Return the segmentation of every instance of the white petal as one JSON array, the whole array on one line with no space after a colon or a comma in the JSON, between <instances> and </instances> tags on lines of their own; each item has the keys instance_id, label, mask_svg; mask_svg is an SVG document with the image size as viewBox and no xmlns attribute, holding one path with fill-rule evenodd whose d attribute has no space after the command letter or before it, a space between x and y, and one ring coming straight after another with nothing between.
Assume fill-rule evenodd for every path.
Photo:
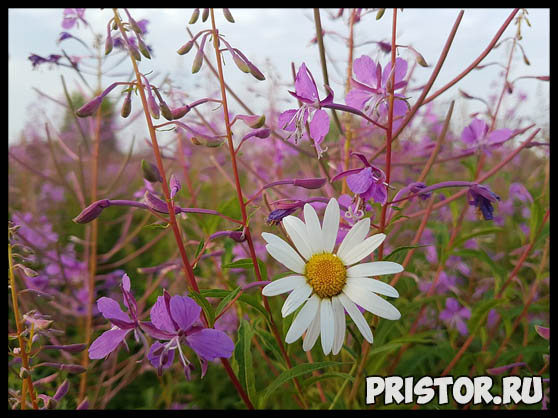
<instances>
[{"instance_id":1,"label":"white petal","mask_svg":"<svg viewBox=\"0 0 558 418\"><path fill-rule=\"evenodd\" d=\"M334 317L335 333L332 350L332 354L337 355L340 351L343 345L345 337L346 326L345 315L343 306L337 296L331 298Z\"/></svg>"},{"instance_id":2,"label":"white petal","mask_svg":"<svg viewBox=\"0 0 558 418\"><path fill-rule=\"evenodd\" d=\"M305 282L294 289L289 295L285 301L281 311L284 318L293 312L308 299L312 292L312 287Z\"/></svg>"},{"instance_id":3,"label":"white petal","mask_svg":"<svg viewBox=\"0 0 558 418\"><path fill-rule=\"evenodd\" d=\"M365 240L345 253L341 259L347 267L358 262L372 253L375 249L379 247L384 240L387 235L380 233L369 237Z\"/></svg>"},{"instance_id":4,"label":"white petal","mask_svg":"<svg viewBox=\"0 0 558 418\"><path fill-rule=\"evenodd\" d=\"M404 271L403 266L397 263L392 262L388 261L376 261L356 265L347 269L347 277L366 277L390 274L394 274Z\"/></svg>"},{"instance_id":5,"label":"white petal","mask_svg":"<svg viewBox=\"0 0 558 418\"><path fill-rule=\"evenodd\" d=\"M369 343L373 344L373 335L371 330L363 315L356 306L344 293L340 293L337 297L363 336Z\"/></svg>"},{"instance_id":6,"label":"white petal","mask_svg":"<svg viewBox=\"0 0 558 418\"><path fill-rule=\"evenodd\" d=\"M304 274L305 268L305 263L302 258L298 255L292 247L285 243L286 246L279 246L275 243L266 245L266 249L271 256L276 260L282 264L289 269L295 272L300 274Z\"/></svg>"},{"instance_id":7,"label":"white petal","mask_svg":"<svg viewBox=\"0 0 558 418\"><path fill-rule=\"evenodd\" d=\"M333 311L330 299L322 299L320 306L320 319L321 341L323 351L325 355L328 355L331 351L333 345L334 335L334 320Z\"/></svg>"},{"instance_id":8,"label":"white petal","mask_svg":"<svg viewBox=\"0 0 558 418\"><path fill-rule=\"evenodd\" d=\"M332 253L334 248L337 237L339 227L340 213L339 204L335 198L331 198L326 208L323 220L322 228L323 244L324 251L327 252Z\"/></svg>"},{"instance_id":9,"label":"white petal","mask_svg":"<svg viewBox=\"0 0 558 418\"><path fill-rule=\"evenodd\" d=\"M278 236L277 235L265 232L262 232L262 237L268 244L272 244L277 246L281 246L285 244L289 246L290 248L290 245L284 240Z\"/></svg>"},{"instance_id":10,"label":"white petal","mask_svg":"<svg viewBox=\"0 0 558 418\"><path fill-rule=\"evenodd\" d=\"M348 277L346 283L351 286L360 288L363 293L372 292L392 297L400 297L396 289L390 285L384 282L375 279L362 277Z\"/></svg>"},{"instance_id":11,"label":"white petal","mask_svg":"<svg viewBox=\"0 0 558 418\"><path fill-rule=\"evenodd\" d=\"M361 287L352 285L347 283L343 289L343 293L352 300L352 301L368 311L378 316L392 320L398 320L401 316L400 312L393 305L374 293L370 292L363 292Z\"/></svg>"},{"instance_id":12,"label":"white petal","mask_svg":"<svg viewBox=\"0 0 558 418\"><path fill-rule=\"evenodd\" d=\"M305 283L306 283L306 278L303 276L296 276L289 276L278 279L273 281L267 285L262 289L262 294L265 296L274 296L288 292Z\"/></svg>"},{"instance_id":13,"label":"white petal","mask_svg":"<svg viewBox=\"0 0 558 418\"><path fill-rule=\"evenodd\" d=\"M283 219L283 225L296 248L303 257L307 260L312 256L312 251L308 239L306 229L304 222L295 216L289 215Z\"/></svg>"},{"instance_id":14,"label":"white petal","mask_svg":"<svg viewBox=\"0 0 558 418\"><path fill-rule=\"evenodd\" d=\"M313 347L320 333L320 313L319 309L307 331L303 341L303 351L310 351Z\"/></svg>"},{"instance_id":15,"label":"white petal","mask_svg":"<svg viewBox=\"0 0 558 418\"><path fill-rule=\"evenodd\" d=\"M322 232L319 220L315 210L310 204L305 204L304 209L304 215L308 239L313 254L320 253L324 251L323 244Z\"/></svg>"},{"instance_id":16,"label":"white petal","mask_svg":"<svg viewBox=\"0 0 558 418\"><path fill-rule=\"evenodd\" d=\"M289 344L295 341L302 336L302 335L308 328L312 321L315 317L318 311L320 298L316 295L313 295L304 305L292 323L287 333L285 338L285 342Z\"/></svg>"},{"instance_id":17,"label":"white petal","mask_svg":"<svg viewBox=\"0 0 558 418\"><path fill-rule=\"evenodd\" d=\"M341 243L337 252L337 256L343 259L346 254L354 247L359 244L364 240L370 229L370 218L365 218L358 221L349 231Z\"/></svg>"}]
</instances>

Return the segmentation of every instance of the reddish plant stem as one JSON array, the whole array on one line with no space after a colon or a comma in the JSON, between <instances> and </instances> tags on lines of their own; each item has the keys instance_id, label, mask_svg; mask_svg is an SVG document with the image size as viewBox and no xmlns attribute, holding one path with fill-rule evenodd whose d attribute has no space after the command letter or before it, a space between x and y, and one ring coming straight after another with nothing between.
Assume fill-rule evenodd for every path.
<instances>
[{"instance_id":1,"label":"reddish plant stem","mask_svg":"<svg viewBox=\"0 0 558 418\"><path fill-rule=\"evenodd\" d=\"M194 291L199 292L194 273L185 250L178 224L175 217L173 200L170 197L170 193L154 127L149 111L140 73L136 61L130 53L130 57L136 77L138 87L138 91L140 95L143 109L148 127L157 165L162 178L162 186L169 213L169 219L181 257L185 275ZM235 388L249 410L254 408L233 371L227 359L221 357L221 361ZM128 39L117 12L116 9L113 9L116 23L125 42L129 43ZM208 324L207 319L203 313L202 318L206 325Z\"/></svg>"},{"instance_id":2,"label":"reddish plant stem","mask_svg":"<svg viewBox=\"0 0 558 418\"><path fill-rule=\"evenodd\" d=\"M246 210L246 206L242 191L232 136L223 72L221 54L219 47L219 38L218 31L215 24L214 10L210 8L210 13L213 35L213 43L216 56L217 68L222 101L225 125L234 178L245 234L257 281L263 281L250 230L248 223L248 218ZM292 368L290 360L282 344L277 328L274 323L267 299L263 294L262 297L264 305L270 317L273 333L282 352L289 368ZM307 407L306 403L302 395L302 391L297 379L293 379L301 400L305 408Z\"/></svg>"}]
</instances>

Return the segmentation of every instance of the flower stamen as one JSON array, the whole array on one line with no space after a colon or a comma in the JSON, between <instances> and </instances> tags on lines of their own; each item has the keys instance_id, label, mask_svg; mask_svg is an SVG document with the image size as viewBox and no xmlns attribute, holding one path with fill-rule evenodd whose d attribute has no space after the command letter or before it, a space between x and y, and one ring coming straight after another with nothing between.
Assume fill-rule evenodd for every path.
<instances>
[{"instance_id":1,"label":"flower stamen","mask_svg":"<svg viewBox=\"0 0 558 418\"><path fill-rule=\"evenodd\" d=\"M342 290L346 282L346 268L343 263L336 255L329 253L314 254L307 263L305 270L305 275L308 283L319 297L324 298L332 297L338 295Z\"/></svg>"}]
</instances>

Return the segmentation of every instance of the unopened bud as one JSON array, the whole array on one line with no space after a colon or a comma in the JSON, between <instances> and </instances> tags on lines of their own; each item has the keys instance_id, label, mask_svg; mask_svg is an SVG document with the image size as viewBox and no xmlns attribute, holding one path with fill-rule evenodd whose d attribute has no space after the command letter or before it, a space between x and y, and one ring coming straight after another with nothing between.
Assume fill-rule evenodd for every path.
<instances>
[{"instance_id":1,"label":"unopened bud","mask_svg":"<svg viewBox=\"0 0 558 418\"><path fill-rule=\"evenodd\" d=\"M149 59L151 59L150 53L147 46L143 40L140 36L137 36L139 50L143 56Z\"/></svg>"},{"instance_id":2,"label":"unopened bud","mask_svg":"<svg viewBox=\"0 0 558 418\"><path fill-rule=\"evenodd\" d=\"M155 119L159 119L160 117L160 109L155 99L152 95L149 95L148 100L148 107L153 118Z\"/></svg>"},{"instance_id":3,"label":"unopened bud","mask_svg":"<svg viewBox=\"0 0 558 418\"><path fill-rule=\"evenodd\" d=\"M232 23L235 23L234 19L229 9L227 8L223 8L223 14L228 21Z\"/></svg>"},{"instance_id":4,"label":"unopened bud","mask_svg":"<svg viewBox=\"0 0 558 418\"><path fill-rule=\"evenodd\" d=\"M199 16L200 12L199 8L195 8L190 19L189 24L195 24Z\"/></svg>"},{"instance_id":5,"label":"unopened bud","mask_svg":"<svg viewBox=\"0 0 558 418\"><path fill-rule=\"evenodd\" d=\"M167 203L152 193L148 191L145 192L144 199L146 204L153 210L162 213L168 213L168 207ZM175 214L180 213L180 208L175 208Z\"/></svg>"},{"instance_id":6,"label":"unopened bud","mask_svg":"<svg viewBox=\"0 0 558 418\"><path fill-rule=\"evenodd\" d=\"M19 373L19 375L21 379L25 379L30 376L30 374L29 370L23 367L21 367Z\"/></svg>"},{"instance_id":7,"label":"unopened bud","mask_svg":"<svg viewBox=\"0 0 558 418\"><path fill-rule=\"evenodd\" d=\"M54 395L52 399L56 402L60 400L68 391L69 387L69 383L67 379L65 379L63 383L59 386Z\"/></svg>"},{"instance_id":8,"label":"unopened bud","mask_svg":"<svg viewBox=\"0 0 558 418\"><path fill-rule=\"evenodd\" d=\"M181 184L174 174L171 177L169 181L170 191L170 197L173 198L178 193L181 188Z\"/></svg>"},{"instance_id":9,"label":"unopened bud","mask_svg":"<svg viewBox=\"0 0 558 418\"><path fill-rule=\"evenodd\" d=\"M141 55L138 49L135 45L129 43L128 46L128 48L131 54L136 61L141 61Z\"/></svg>"},{"instance_id":10,"label":"unopened bud","mask_svg":"<svg viewBox=\"0 0 558 418\"><path fill-rule=\"evenodd\" d=\"M105 96L101 95L96 97L91 101L85 104L76 111L76 115L79 117L87 117L93 115L98 109L102 103L104 97Z\"/></svg>"},{"instance_id":11,"label":"unopened bud","mask_svg":"<svg viewBox=\"0 0 558 418\"><path fill-rule=\"evenodd\" d=\"M87 207L77 216L73 220L74 222L83 224L88 223L99 217L104 208L110 207L110 203L108 199L103 199L98 201L94 202Z\"/></svg>"},{"instance_id":12,"label":"unopened bud","mask_svg":"<svg viewBox=\"0 0 558 418\"><path fill-rule=\"evenodd\" d=\"M202 14L202 22L204 22L208 19L209 13L209 8L204 8Z\"/></svg>"},{"instance_id":13,"label":"unopened bud","mask_svg":"<svg viewBox=\"0 0 558 418\"><path fill-rule=\"evenodd\" d=\"M105 42L105 55L108 55L112 51L114 43L109 29Z\"/></svg>"},{"instance_id":14,"label":"unopened bud","mask_svg":"<svg viewBox=\"0 0 558 418\"><path fill-rule=\"evenodd\" d=\"M135 33L140 35L144 33L143 32L137 22L133 18L129 16L129 22L132 29Z\"/></svg>"},{"instance_id":15,"label":"unopened bud","mask_svg":"<svg viewBox=\"0 0 558 418\"><path fill-rule=\"evenodd\" d=\"M197 52L193 61L192 68L192 74L194 74L198 72L201 68L203 63L204 53L203 55L203 50L200 46L200 48Z\"/></svg>"},{"instance_id":16,"label":"unopened bud","mask_svg":"<svg viewBox=\"0 0 558 418\"><path fill-rule=\"evenodd\" d=\"M380 8L377 13L376 16L376 20L377 20L381 19L385 12L385 8Z\"/></svg>"},{"instance_id":17,"label":"unopened bud","mask_svg":"<svg viewBox=\"0 0 558 418\"><path fill-rule=\"evenodd\" d=\"M189 41L178 49L177 52L180 55L184 55L188 53L192 48L194 44L194 42L195 41L191 40Z\"/></svg>"},{"instance_id":18,"label":"unopened bud","mask_svg":"<svg viewBox=\"0 0 558 418\"><path fill-rule=\"evenodd\" d=\"M190 111L191 107L187 105L177 108L171 110L172 115L174 120L182 118L185 115Z\"/></svg>"},{"instance_id":19,"label":"unopened bud","mask_svg":"<svg viewBox=\"0 0 558 418\"><path fill-rule=\"evenodd\" d=\"M232 57L234 62L241 71L245 73L249 73L250 71L250 69L248 65L238 55L234 53L231 53Z\"/></svg>"},{"instance_id":20,"label":"unopened bud","mask_svg":"<svg viewBox=\"0 0 558 418\"><path fill-rule=\"evenodd\" d=\"M166 102L162 101L160 103L160 110L162 115L166 120L170 121L174 119L174 116L171 110L167 104Z\"/></svg>"},{"instance_id":21,"label":"unopened bud","mask_svg":"<svg viewBox=\"0 0 558 418\"><path fill-rule=\"evenodd\" d=\"M325 178L311 178L307 179L295 179L293 183L294 186L298 187L302 187L308 189L317 189L322 187L326 183L327 179Z\"/></svg>"},{"instance_id":22,"label":"unopened bud","mask_svg":"<svg viewBox=\"0 0 558 418\"><path fill-rule=\"evenodd\" d=\"M229 237L235 241L238 242L242 242L246 241L246 234L242 231L232 231L229 233Z\"/></svg>"},{"instance_id":23,"label":"unopened bud","mask_svg":"<svg viewBox=\"0 0 558 418\"><path fill-rule=\"evenodd\" d=\"M78 353L84 350L87 346L86 344L82 344L78 343L79 344L59 345L45 345L41 348L46 349L55 349L60 350L71 353Z\"/></svg>"},{"instance_id":24,"label":"unopened bud","mask_svg":"<svg viewBox=\"0 0 558 418\"><path fill-rule=\"evenodd\" d=\"M123 118L127 118L130 114L132 109L131 92L132 91L130 91L125 98L122 107L121 111L121 115Z\"/></svg>"},{"instance_id":25,"label":"unopened bud","mask_svg":"<svg viewBox=\"0 0 558 418\"><path fill-rule=\"evenodd\" d=\"M261 81L265 80L265 77L255 65L248 61L247 64L250 69L250 73L257 79Z\"/></svg>"},{"instance_id":26,"label":"unopened bud","mask_svg":"<svg viewBox=\"0 0 558 418\"><path fill-rule=\"evenodd\" d=\"M145 179L152 183L158 182L162 182L164 180L163 179L159 171L158 167L151 163L143 159L142 158L141 164L142 174Z\"/></svg>"},{"instance_id":27,"label":"unopened bud","mask_svg":"<svg viewBox=\"0 0 558 418\"><path fill-rule=\"evenodd\" d=\"M196 137L192 136L191 138L191 142L195 145L199 145L204 146L211 148L220 147L223 143L224 142L220 139L216 139L203 137Z\"/></svg>"}]
</instances>

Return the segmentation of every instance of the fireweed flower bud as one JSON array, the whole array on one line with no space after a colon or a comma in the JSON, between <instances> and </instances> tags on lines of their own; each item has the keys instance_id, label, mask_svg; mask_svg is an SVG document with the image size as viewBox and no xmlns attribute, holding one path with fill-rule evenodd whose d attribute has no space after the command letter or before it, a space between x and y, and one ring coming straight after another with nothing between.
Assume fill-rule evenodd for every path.
<instances>
[{"instance_id":1,"label":"fireweed flower bud","mask_svg":"<svg viewBox=\"0 0 558 418\"><path fill-rule=\"evenodd\" d=\"M59 401L68 391L69 387L69 383L67 379L65 379L63 383L59 386L54 395L53 398L55 401Z\"/></svg>"},{"instance_id":2,"label":"fireweed flower bud","mask_svg":"<svg viewBox=\"0 0 558 418\"><path fill-rule=\"evenodd\" d=\"M172 174L169 182L170 190L170 197L173 198L177 194L181 187L181 184L174 174Z\"/></svg>"},{"instance_id":3,"label":"fireweed flower bud","mask_svg":"<svg viewBox=\"0 0 558 418\"><path fill-rule=\"evenodd\" d=\"M83 224L88 223L92 221L98 217L104 209L110 206L110 203L108 199L102 199L91 204L87 207L77 216L73 220L74 222Z\"/></svg>"},{"instance_id":4,"label":"fireweed flower bud","mask_svg":"<svg viewBox=\"0 0 558 418\"><path fill-rule=\"evenodd\" d=\"M181 107L173 109L171 111L173 119L174 120L179 119L186 115L191 109L191 107L187 105Z\"/></svg>"},{"instance_id":5,"label":"fireweed flower bud","mask_svg":"<svg viewBox=\"0 0 558 418\"><path fill-rule=\"evenodd\" d=\"M53 349L60 350L71 353L78 353L84 350L87 346L86 344L81 344L77 343L79 344L61 345L45 345L41 347L44 349Z\"/></svg>"},{"instance_id":6,"label":"fireweed flower bud","mask_svg":"<svg viewBox=\"0 0 558 418\"><path fill-rule=\"evenodd\" d=\"M150 53L148 48L144 41L143 40L139 35L137 35L138 45L140 51L143 56L149 59L151 59Z\"/></svg>"},{"instance_id":7,"label":"fireweed flower bud","mask_svg":"<svg viewBox=\"0 0 558 418\"><path fill-rule=\"evenodd\" d=\"M295 179L293 183L294 186L301 187L308 189L316 189L320 188L326 183L327 179L325 178L310 178L308 179Z\"/></svg>"},{"instance_id":8,"label":"fireweed flower bud","mask_svg":"<svg viewBox=\"0 0 558 418\"><path fill-rule=\"evenodd\" d=\"M200 46L194 58L192 66L192 74L196 73L200 70L203 63L205 42L207 38L208 34L205 34L202 38L200 42Z\"/></svg>"},{"instance_id":9,"label":"fireweed flower bud","mask_svg":"<svg viewBox=\"0 0 558 418\"><path fill-rule=\"evenodd\" d=\"M237 120L241 120L248 126L253 129L257 129L262 127L265 123L265 115L236 115L233 119L231 123L231 125L235 125L234 124Z\"/></svg>"},{"instance_id":10,"label":"fireweed flower bud","mask_svg":"<svg viewBox=\"0 0 558 418\"><path fill-rule=\"evenodd\" d=\"M130 53L136 61L141 61L141 55L138 49L138 47L131 43L128 44L128 49Z\"/></svg>"},{"instance_id":11,"label":"fireweed flower bud","mask_svg":"<svg viewBox=\"0 0 558 418\"><path fill-rule=\"evenodd\" d=\"M107 36L105 42L105 55L108 55L112 51L114 44L111 34L111 31L109 26L107 29Z\"/></svg>"},{"instance_id":12,"label":"fireweed flower bud","mask_svg":"<svg viewBox=\"0 0 558 418\"><path fill-rule=\"evenodd\" d=\"M76 111L76 115L79 117L85 117L92 116L98 109L102 103L104 96L100 95L96 97L91 101L85 104Z\"/></svg>"},{"instance_id":13,"label":"fireweed flower bud","mask_svg":"<svg viewBox=\"0 0 558 418\"><path fill-rule=\"evenodd\" d=\"M191 40L189 41L178 49L177 52L180 55L184 55L188 53L190 51L194 44L194 40Z\"/></svg>"},{"instance_id":14,"label":"fireweed flower bud","mask_svg":"<svg viewBox=\"0 0 558 418\"><path fill-rule=\"evenodd\" d=\"M235 23L235 21L229 9L227 8L223 8L223 14L224 16L229 22L234 23Z\"/></svg>"},{"instance_id":15,"label":"fireweed flower bud","mask_svg":"<svg viewBox=\"0 0 558 418\"><path fill-rule=\"evenodd\" d=\"M168 213L168 207L165 201L156 196L152 192L146 191L144 198L145 202L149 208L161 213ZM174 207L175 214L181 213L181 209L178 207Z\"/></svg>"},{"instance_id":16,"label":"fireweed flower bud","mask_svg":"<svg viewBox=\"0 0 558 418\"><path fill-rule=\"evenodd\" d=\"M195 8L190 19L189 24L195 24L198 19L200 12L199 8Z\"/></svg>"},{"instance_id":17,"label":"fireweed flower bud","mask_svg":"<svg viewBox=\"0 0 558 418\"><path fill-rule=\"evenodd\" d=\"M153 164L143 159L142 158L141 164L142 174L145 179L152 183L158 182L162 182L164 180L163 179L157 167Z\"/></svg>"},{"instance_id":18,"label":"fireweed flower bud","mask_svg":"<svg viewBox=\"0 0 558 418\"><path fill-rule=\"evenodd\" d=\"M208 19L209 13L209 8L204 8L202 14L202 22L204 22Z\"/></svg>"},{"instance_id":19,"label":"fireweed flower bud","mask_svg":"<svg viewBox=\"0 0 558 418\"><path fill-rule=\"evenodd\" d=\"M130 91L125 98L122 107L121 112L121 117L126 118L130 115L132 107L131 96L131 91Z\"/></svg>"},{"instance_id":20,"label":"fireweed flower bud","mask_svg":"<svg viewBox=\"0 0 558 418\"><path fill-rule=\"evenodd\" d=\"M174 119L174 117L173 113L169 107L166 102L162 101L160 103L160 111L162 115L166 120L170 121Z\"/></svg>"},{"instance_id":21,"label":"fireweed flower bud","mask_svg":"<svg viewBox=\"0 0 558 418\"><path fill-rule=\"evenodd\" d=\"M213 138L198 136L192 136L191 138L191 142L195 145L200 145L205 146L211 148L215 148L220 146L224 144L223 140L217 138Z\"/></svg>"}]
</instances>

